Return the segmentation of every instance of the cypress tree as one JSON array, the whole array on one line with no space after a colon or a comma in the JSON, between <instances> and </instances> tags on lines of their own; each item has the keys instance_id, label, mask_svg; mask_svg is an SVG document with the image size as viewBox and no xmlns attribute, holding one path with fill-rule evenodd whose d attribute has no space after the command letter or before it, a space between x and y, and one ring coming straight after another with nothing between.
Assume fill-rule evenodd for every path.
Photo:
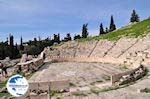
<instances>
[{"instance_id":1,"label":"cypress tree","mask_svg":"<svg viewBox=\"0 0 150 99\"><path fill-rule=\"evenodd\" d=\"M20 50L24 50L23 41L22 37L21 35L20 44Z\"/></svg>"},{"instance_id":2,"label":"cypress tree","mask_svg":"<svg viewBox=\"0 0 150 99\"><path fill-rule=\"evenodd\" d=\"M87 29L88 24L83 24L82 31L82 38L87 38L88 34L88 27Z\"/></svg>"},{"instance_id":3,"label":"cypress tree","mask_svg":"<svg viewBox=\"0 0 150 99\"><path fill-rule=\"evenodd\" d=\"M33 45L37 46L37 38L35 36L33 43Z\"/></svg>"},{"instance_id":4,"label":"cypress tree","mask_svg":"<svg viewBox=\"0 0 150 99\"><path fill-rule=\"evenodd\" d=\"M18 47L17 42L14 48L14 56L15 54L14 58L17 58L19 54L19 52Z\"/></svg>"},{"instance_id":5,"label":"cypress tree","mask_svg":"<svg viewBox=\"0 0 150 99\"><path fill-rule=\"evenodd\" d=\"M55 33L53 36L53 41L56 42L57 42L57 35Z\"/></svg>"},{"instance_id":6,"label":"cypress tree","mask_svg":"<svg viewBox=\"0 0 150 99\"><path fill-rule=\"evenodd\" d=\"M57 42L59 45L60 41L60 34L58 32L57 38Z\"/></svg>"},{"instance_id":7,"label":"cypress tree","mask_svg":"<svg viewBox=\"0 0 150 99\"><path fill-rule=\"evenodd\" d=\"M99 35L104 34L105 33L103 28L103 24L101 22L100 27L100 31Z\"/></svg>"},{"instance_id":8,"label":"cypress tree","mask_svg":"<svg viewBox=\"0 0 150 99\"><path fill-rule=\"evenodd\" d=\"M116 30L116 25L114 24L114 20L112 14L111 17L110 23L109 32Z\"/></svg>"},{"instance_id":9,"label":"cypress tree","mask_svg":"<svg viewBox=\"0 0 150 99\"><path fill-rule=\"evenodd\" d=\"M139 17L135 10L134 9L131 15L130 22L139 22Z\"/></svg>"},{"instance_id":10,"label":"cypress tree","mask_svg":"<svg viewBox=\"0 0 150 99\"><path fill-rule=\"evenodd\" d=\"M59 32L57 36L57 34L54 34L53 41L54 43L58 43L59 45L60 41L60 37Z\"/></svg>"},{"instance_id":11,"label":"cypress tree","mask_svg":"<svg viewBox=\"0 0 150 99\"><path fill-rule=\"evenodd\" d=\"M9 45L10 49L10 58L14 58L14 39L13 35L10 34L9 42L10 40L9 44L11 45Z\"/></svg>"}]
</instances>

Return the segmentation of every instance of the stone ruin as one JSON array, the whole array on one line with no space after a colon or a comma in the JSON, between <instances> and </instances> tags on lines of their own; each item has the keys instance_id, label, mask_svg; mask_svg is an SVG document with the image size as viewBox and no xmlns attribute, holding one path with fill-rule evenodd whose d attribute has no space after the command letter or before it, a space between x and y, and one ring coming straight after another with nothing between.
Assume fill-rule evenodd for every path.
<instances>
[{"instance_id":1,"label":"stone ruin","mask_svg":"<svg viewBox=\"0 0 150 99\"><path fill-rule=\"evenodd\" d=\"M43 58L40 58L43 56L41 56L37 58L33 58L31 55L23 54L21 59L20 62L21 63L18 63L15 67L15 69L16 67L15 72L19 72L17 73L21 72L25 74L26 75L27 75L36 71L44 64L44 62Z\"/></svg>"},{"instance_id":2,"label":"stone ruin","mask_svg":"<svg viewBox=\"0 0 150 99\"><path fill-rule=\"evenodd\" d=\"M28 97L30 99L50 99L50 91L51 93L56 91L57 92L68 92L69 90L69 81L67 80L62 80L60 81L55 81L41 82L29 82L29 89L25 97Z\"/></svg>"},{"instance_id":3,"label":"stone ruin","mask_svg":"<svg viewBox=\"0 0 150 99\"><path fill-rule=\"evenodd\" d=\"M150 56L150 52L144 50L150 45L143 44L143 41L148 39L146 38L138 40L136 39L124 39L124 38L114 42L115 41L109 41L105 40L99 41L94 41L90 43L83 44L75 43L72 46L72 42L57 48L53 48L49 47L45 48L43 52L42 52L40 56L42 58L37 59L34 61L36 59L32 59L29 61L24 61L29 57L26 55L25 54L21 60L21 64L17 64L19 65L23 68L24 72L28 72L28 67L32 67L32 63L35 62L34 63L38 62L42 64L43 64L43 60L39 60L42 59L44 54L45 54L46 60L58 62L68 61L83 62L98 62L123 64L127 66L129 67L127 68L132 68L132 70L122 73L111 75L111 81L112 85L116 85L114 84L120 85L134 81L142 77L146 74L147 70L144 66L148 64L149 64ZM35 95L36 96L43 95L43 93L47 96L47 95L49 88L52 88L54 85L50 87L50 86L49 83L47 88L41 90L47 90L39 94L39 91L36 92L33 87L30 93L34 92L33 93L31 96L31 97ZM35 90L39 90L39 86L42 83L38 83L36 88L38 88L38 89ZM140 48L138 47L141 46Z\"/></svg>"},{"instance_id":4,"label":"stone ruin","mask_svg":"<svg viewBox=\"0 0 150 99\"><path fill-rule=\"evenodd\" d=\"M140 51L132 53L129 53L126 58L124 62L124 64L128 66L132 66L132 68L138 67L140 64L147 65L150 63L149 59L150 61L150 51L146 50L147 51Z\"/></svg>"},{"instance_id":5,"label":"stone ruin","mask_svg":"<svg viewBox=\"0 0 150 99\"><path fill-rule=\"evenodd\" d=\"M120 85L125 84L136 81L137 80L145 75L146 75L147 71L147 69L142 65L141 64L138 68L122 73L116 74L111 76L111 79L112 85Z\"/></svg>"},{"instance_id":6,"label":"stone ruin","mask_svg":"<svg viewBox=\"0 0 150 99\"><path fill-rule=\"evenodd\" d=\"M116 83L120 85L123 84L131 82L136 80L144 76L147 72L147 71L146 67L143 66L147 66L150 62L149 59L150 61L150 51L146 50L147 51L141 51L130 53L129 53L124 61L124 65L127 66L129 67L127 68L132 68L132 70L122 73L115 75L114 74L111 78L112 84L115 84Z\"/></svg>"}]
</instances>

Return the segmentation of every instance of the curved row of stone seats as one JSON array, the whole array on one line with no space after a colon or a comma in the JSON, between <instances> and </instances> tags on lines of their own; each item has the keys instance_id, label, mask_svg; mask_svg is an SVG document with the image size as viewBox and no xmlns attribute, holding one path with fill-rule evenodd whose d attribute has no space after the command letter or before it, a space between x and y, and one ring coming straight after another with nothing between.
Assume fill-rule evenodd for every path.
<instances>
[{"instance_id":1,"label":"curved row of stone seats","mask_svg":"<svg viewBox=\"0 0 150 99\"><path fill-rule=\"evenodd\" d=\"M84 56L88 57L95 46L97 42L98 41L92 41L88 42L83 42L79 43L79 44L76 51L76 56L75 54L76 57L80 56Z\"/></svg>"},{"instance_id":2,"label":"curved row of stone seats","mask_svg":"<svg viewBox=\"0 0 150 99\"><path fill-rule=\"evenodd\" d=\"M137 39L135 38L121 38L123 39L119 39L114 47L107 53L106 57L112 57L117 58L122 54L130 47L131 47L136 43Z\"/></svg>"},{"instance_id":3,"label":"curved row of stone seats","mask_svg":"<svg viewBox=\"0 0 150 99\"><path fill-rule=\"evenodd\" d=\"M107 50L108 52L110 48L111 49L114 45L115 42L106 40L100 40L97 45L92 54L91 53L91 57L95 56L99 57L103 57L107 52Z\"/></svg>"},{"instance_id":4,"label":"curved row of stone seats","mask_svg":"<svg viewBox=\"0 0 150 99\"><path fill-rule=\"evenodd\" d=\"M51 57L56 56L60 56L60 51L56 48L46 47L43 52L45 53L45 57Z\"/></svg>"},{"instance_id":5,"label":"curved row of stone seats","mask_svg":"<svg viewBox=\"0 0 150 99\"><path fill-rule=\"evenodd\" d=\"M140 51L131 53L129 53L124 61L125 64L130 66L131 65L134 67L138 65L136 64L141 64L141 63L146 65L150 63L150 51L148 50L144 51Z\"/></svg>"},{"instance_id":6,"label":"curved row of stone seats","mask_svg":"<svg viewBox=\"0 0 150 99\"><path fill-rule=\"evenodd\" d=\"M147 49L150 49L150 35L147 35L141 39L140 37L138 38L124 38L120 39L117 41L100 40L99 42L97 41L82 42L72 41L67 42L61 45L56 48L51 48L49 47L45 48L46 57L55 56L72 56L76 57L80 56L97 57L108 57L121 58L125 59L128 54L128 53L140 51L143 51Z\"/></svg>"},{"instance_id":7,"label":"curved row of stone seats","mask_svg":"<svg viewBox=\"0 0 150 99\"><path fill-rule=\"evenodd\" d=\"M123 59L110 57L111 58L107 57L102 58L98 57L94 57L80 56L75 57L61 56L55 56L53 57L48 57L49 59L47 60L54 62L97 62L106 63L119 64L123 64L124 62L124 60Z\"/></svg>"},{"instance_id":8,"label":"curved row of stone seats","mask_svg":"<svg viewBox=\"0 0 150 99\"><path fill-rule=\"evenodd\" d=\"M127 51L121 56L124 57L128 55L128 53L138 52L139 51L143 51L150 48L150 37L148 36L145 37L141 39L139 38L137 43L133 46Z\"/></svg>"},{"instance_id":9,"label":"curved row of stone seats","mask_svg":"<svg viewBox=\"0 0 150 99\"><path fill-rule=\"evenodd\" d=\"M25 74L26 75L30 74L30 73L34 72L40 68L44 63L42 58L33 58L33 59L29 61L23 62L18 63L15 67L15 71L13 72L21 72Z\"/></svg>"},{"instance_id":10,"label":"curved row of stone seats","mask_svg":"<svg viewBox=\"0 0 150 99\"><path fill-rule=\"evenodd\" d=\"M75 56L76 51L78 44L79 43L74 41L70 41L68 42L67 42L59 47L58 49L60 50L60 56Z\"/></svg>"}]
</instances>

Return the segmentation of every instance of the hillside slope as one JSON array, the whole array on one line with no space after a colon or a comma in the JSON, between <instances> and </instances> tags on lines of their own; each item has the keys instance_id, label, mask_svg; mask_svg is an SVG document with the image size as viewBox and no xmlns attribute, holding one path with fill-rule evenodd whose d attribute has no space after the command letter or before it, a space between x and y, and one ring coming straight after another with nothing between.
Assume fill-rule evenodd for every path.
<instances>
[{"instance_id":1,"label":"hillside slope","mask_svg":"<svg viewBox=\"0 0 150 99\"><path fill-rule=\"evenodd\" d=\"M150 32L150 19L147 19L140 22L136 23L134 23L130 24L126 26L115 31L111 32L110 33L99 36L89 37L85 39L81 39L77 41L83 41L96 40L105 39L112 40L116 40L122 37L133 37L138 38L136 37L142 36L147 33Z\"/></svg>"}]
</instances>

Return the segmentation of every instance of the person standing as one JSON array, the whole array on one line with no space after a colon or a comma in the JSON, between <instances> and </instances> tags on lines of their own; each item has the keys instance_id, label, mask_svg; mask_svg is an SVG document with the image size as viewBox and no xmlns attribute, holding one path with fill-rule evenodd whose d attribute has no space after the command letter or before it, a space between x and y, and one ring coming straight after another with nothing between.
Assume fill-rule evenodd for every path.
<instances>
[{"instance_id":1,"label":"person standing","mask_svg":"<svg viewBox=\"0 0 150 99\"><path fill-rule=\"evenodd\" d=\"M0 75L1 73L0 78L0 83L2 80L2 75L3 77L2 70L2 66L0 61Z\"/></svg>"},{"instance_id":2,"label":"person standing","mask_svg":"<svg viewBox=\"0 0 150 99\"><path fill-rule=\"evenodd\" d=\"M2 70L2 75L6 77L7 77L7 67L4 65L2 64L4 63L0 62L0 67Z\"/></svg>"},{"instance_id":3,"label":"person standing","mask_svg":"<svg viewBox=\"0 0 150 99\"><path fill-rule=\"evenodd\" d=\"M3 70L2 72L3 66L3 65L0 61L0 75L1 73L3 77Z\"/></svg>"}]
</instances>

